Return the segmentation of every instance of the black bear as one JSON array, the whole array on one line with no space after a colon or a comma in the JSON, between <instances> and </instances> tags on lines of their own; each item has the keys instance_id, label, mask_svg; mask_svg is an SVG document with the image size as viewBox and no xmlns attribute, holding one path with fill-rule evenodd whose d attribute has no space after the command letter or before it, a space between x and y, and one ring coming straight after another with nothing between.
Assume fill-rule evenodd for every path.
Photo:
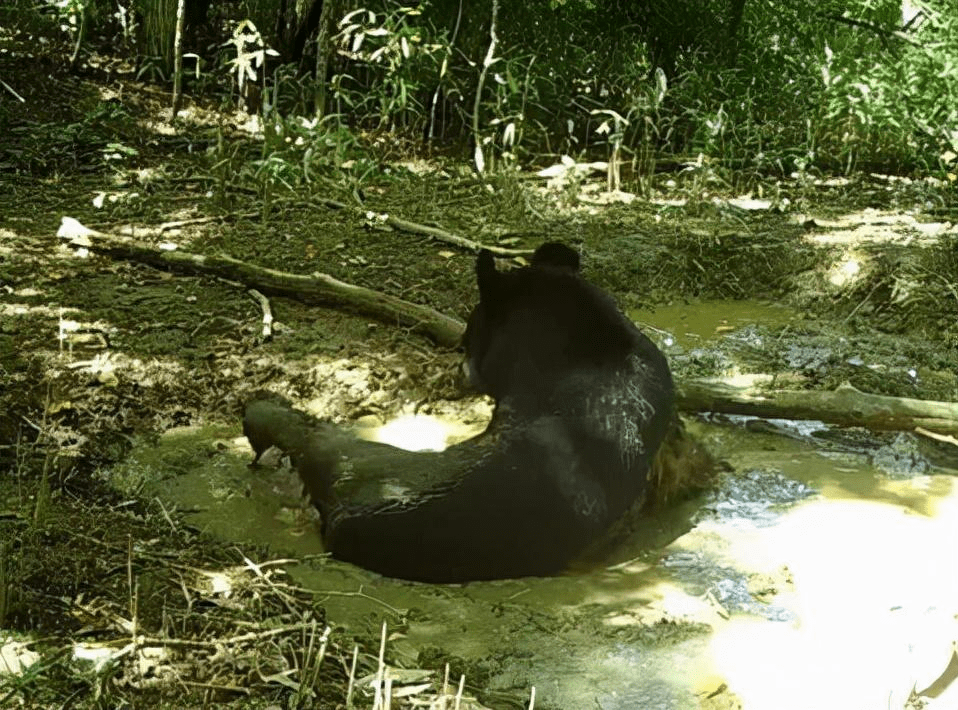
<instances>
[{"instance_id":1,"label":"black bear","mask_svg":"<svg viewBox=\"0 0 958 710\"><path fill-rule=\"evenodd\" d=\"M431 582L453 582L557 573L598 538L631 506L646 499L654 485L652 462L674 422L672 380L665 356L618 310L610 296L579 276L579 254L563 244L542 244L528 267L500 272L490 251L480 252L476 264L480 300L469 319L463 342L471 382L497 401L493 419L484 434L440 452L411 452L360 440L333 425L311 421L280 401L260 400L248 405L243 427L258 455L273 443L290 452L309 496L322 513L324 545L333 556L392 577Z\"/></svg>"}]
</instances>

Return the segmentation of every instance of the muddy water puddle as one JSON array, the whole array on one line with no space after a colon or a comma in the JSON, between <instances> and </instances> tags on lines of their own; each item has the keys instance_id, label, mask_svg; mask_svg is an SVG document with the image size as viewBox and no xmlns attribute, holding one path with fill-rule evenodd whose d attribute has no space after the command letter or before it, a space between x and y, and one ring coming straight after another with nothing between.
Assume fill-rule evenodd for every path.
<instances>
[{"instance_id":1,"label":"muddy water puddle","mask_svg":"<svg viewBox=\"0 0 958 710\"><path fill-rule=\"evenodd\" d=\"M793 490L796 502L766 504L753 485L736 497L734 482L729 497L704 506L713 508L692 530L669 546L733 571L708 589L726 609L722 622L714 623L707 653L713 670L738 697L745 708L905 708L911 691L928 688L948 665L958 633L958 556L948 551L958 539L958 493L953 476L942 472L906 476L877 469L873 462L881 460L881 449L864 452L839 451L793 440L772 441L741 431L730 439L729 461L746 477L772 477L771 490ZM925 707L958 707L957 688L952 688ZM793 489L795 482L806 487L806 491Z\"/></svg>"},{"instance_id":2,"label":"muddy water puddle","mask_svg":"<svg viewBox=\"0 0 958 710\"><path fill-rule=\"evenodd\" d=\"M694 304L679 303L657 307L653 310L642 309L630 311L628 315L642 327L658 335L658 340L668 347L674 345L688 349L699 347L750 325L758 323L771 327L784 325L798 319L798 314L787 306L769 301L750 299L733 301L701 301Z\"/></svg>"},{"instance_id":3,"label":"muddy water puddle","mask_svg":"<svg viewBox=\"0 0 958 710\"><path fill-rule=\"evenodd\" d=\"M376 635L384 620L390 632L390 647L407 666L418 667L438 657L491 694L484 698L488 707L517 707L535 686L537 707L629 709L642 708L708 708L789 709L904 708L910 690L929 687L947 666L958 631L958 494L951 476L924 466L921 474L889 473L876 465L880 448L840 446L795 427L788 436L737 424L696 424L699 433L736 471L715 493L652 518L590 568L559 577L444 586L398 582L322 557L315 516L301 505L295 476L283 468L248 469L249 451L236 429L183 430L166 435L158 448L140 450L127 466L146 476L142 484L149 493L187 513L186 519L224 539L267 544L276 556L305 560L288 568L297 583L316 591L331 620L348 632ZM951 687L929 707L958 707Z\"/></svg>"},{"instance_id":4,"label":"muddy water puddle","mask_svg":"<svg viewBox=\"0 0 958 710\"><path fill-rule=\"evenodd\" d=\"M237 426L170 431L157 447L139 449L115 477L185 512L189 522L227 540L267 545L274 556L298 559L287 567L295 582L314 591L339 633L377 637L385 621L392 653L407 667L451 667L451 678L484 689L487 708L527 708L532 687L538 708L626 710L666 709L831 710L906 707L910 691L934 687L925 708L958 708L958 689L936 681L950 660L958 634L958 496L951 473L931 466L910 434L895 438L853 437L812 424L731 420L693 423L694 430L735 472L713 493L637 521L631 533L599 557L561 577L453 585L428 585L389 580L323 556L315 512L302 506L296 475L281 467L247 468L250 451ZM755 323L783 326L799 316L785 307L756 300L663 307L631 316L656 332L665 346L692 350ZM366 423L362 436L398 445L424 434L417 448L436 449L465 438L471 431L448 431L441 418L425 419L408 413L385 428ZM475 403L469 415L448 407L447 416L478 428Z\"/></svg>"}]
</instances>

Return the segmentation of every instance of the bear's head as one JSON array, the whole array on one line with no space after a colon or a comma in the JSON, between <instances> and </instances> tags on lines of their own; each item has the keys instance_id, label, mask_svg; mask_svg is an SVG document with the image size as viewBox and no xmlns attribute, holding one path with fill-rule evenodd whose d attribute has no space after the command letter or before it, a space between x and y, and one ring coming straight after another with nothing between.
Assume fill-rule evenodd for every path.
<instances>
[{"instance_id":1,"label":"bear's head","mask_svg":"<svg viewBox=\"0 0 958 710\"><path fill-rule=\"evenodd\" d=\"M492 253L484 249L478 256L476 264L479 301L470 316L463 340L470 382L474 387L500 401L506 398L521 406L547 406L557 385L570 376L586 371L619 368L635 346L638 331L619 311L609 296L583 279L579 273L579 254L562 243L550 242L537 248L530 266L508 271L498 271Z\"/></svg>"}]
</instances>

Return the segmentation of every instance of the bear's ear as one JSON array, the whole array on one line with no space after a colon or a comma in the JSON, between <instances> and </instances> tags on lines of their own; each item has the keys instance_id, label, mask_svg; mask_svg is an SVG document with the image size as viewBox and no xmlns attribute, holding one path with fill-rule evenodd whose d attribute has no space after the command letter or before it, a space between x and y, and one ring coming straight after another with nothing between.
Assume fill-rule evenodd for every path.
<instances>
[{"instance_id":1,"label":"bear's ear","mask_svg":"<svg viewBox=\"0 0 958 710\"><path fill-rule=\"evenodd\" d=\"M496 268L493 254L488 250L482 249L477 258L476 265L477 281L480 294L480 301L483 302L487 301L492 297L495 290L499 274Z\"/></svg>"},{"instance_id":2,"label":"bear's ear","mask_svg":"<svg viewBox=\"0 0 958 710\"><path fill-rule=\"evenodd\" d=\"M577 274L580 267L580 258L578 252L565 244L558 242L548 242L539 246L534 253L531 265L540 268L544 267L567 270Z\"/></svg>"}]
</instances>

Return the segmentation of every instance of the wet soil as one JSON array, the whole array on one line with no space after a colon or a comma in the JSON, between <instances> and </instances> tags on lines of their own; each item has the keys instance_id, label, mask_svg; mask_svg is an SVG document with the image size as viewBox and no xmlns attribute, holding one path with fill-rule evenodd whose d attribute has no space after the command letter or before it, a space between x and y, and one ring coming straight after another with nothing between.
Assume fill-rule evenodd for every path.
<instances>
[{"instance_id":1,"label":"wet soil","mask_svg":"<svg viewBox=\"0 0 958 710\"><path fill-rule=\"evenodd\" d=\"M323 558L313 514L301 505L295 480L281 467L252 473L239 424L240 403L259 390L278 392L319 417L372 427L414 412L481 429L489 405L461 388L458 355L407 331L330 303L322 308L272 297L273 336L263 338L261 307L239 280L187 275L68 248L55 237L63 216L95 228L301 274L318 271L463 318L476 298L471 251L382 225L385 212L492 245L531 250L545 239L563 239L583 251L585 276L612 293L666 350L678 379L761 371L797 388L832 388L846 381L866 392L958 401L958 247L949 188L927 181L785 179L747 201L678 183L643 201L605 194L587 180L557 185L516 173L478 181L466 168L423 157L404 161L377 136L365 136L369 152L396 155L355 168L324 164L316 181L287 190L257 182L260 136L240 132L234 118L197 107L173 123L163 118L165 94L127 79L83 80L44 66L42 77L20 89L27 103L0 107L0 181L0 559L0 625L11 637L3 656L38 654L23 676L4 676L0 698L33 707L114 705L346 706L350 680L365 679L348 703L373 706L372 678L388 665L406 700L452 698L462 674L468 696L488 707L523 707L536 687L538 707L790 707L847 707L848 694L807 706L799 688L826 689L832 666L807 664L832 642L826 617L800 615L835 601L835 587L896 564L919 588L954 592L947 551L931 543L955 537L929 510L953 510L953 452L920 440L795 433L784 424L709 422L699 433L731 467L729 489L661 513L607 556L561 578L446 587L395 583ZM892 629L889 607L932 621L953 612L943 595L906 603L891 593L862 606L868 589L890 586L887 574L838 594L853 617ZM767 648L801 647L776 690L758 684L748 668L777 676L743 639L754 632ZM786 540L785 530L813 529L839 519L816 544L818 559ZM949 659L938 639L914 676L894 676L894 692ZM776 613L820 630L820 644L767 621ZM926 566L903 552L882 556L895 541L932 552ZM28 59L6 56L2 76L38 70ZM772 550L760 565L729 560L756 547ZM835 507L843 499L883 506L867 527L870 511ZM317 195L351 202L362 210L332 210L317 203ZM862 670L844 691L869 687L875 677ZM778 506L795 506L797 517L766 525L763 516L781 519ZM219 138L225 129L231 159L224 171ZM812 597L793 592L800 569ZM777 531L757 542L743 528ZM838 624L857 643L864 632Z\"/></svg>"}]
</instances>

